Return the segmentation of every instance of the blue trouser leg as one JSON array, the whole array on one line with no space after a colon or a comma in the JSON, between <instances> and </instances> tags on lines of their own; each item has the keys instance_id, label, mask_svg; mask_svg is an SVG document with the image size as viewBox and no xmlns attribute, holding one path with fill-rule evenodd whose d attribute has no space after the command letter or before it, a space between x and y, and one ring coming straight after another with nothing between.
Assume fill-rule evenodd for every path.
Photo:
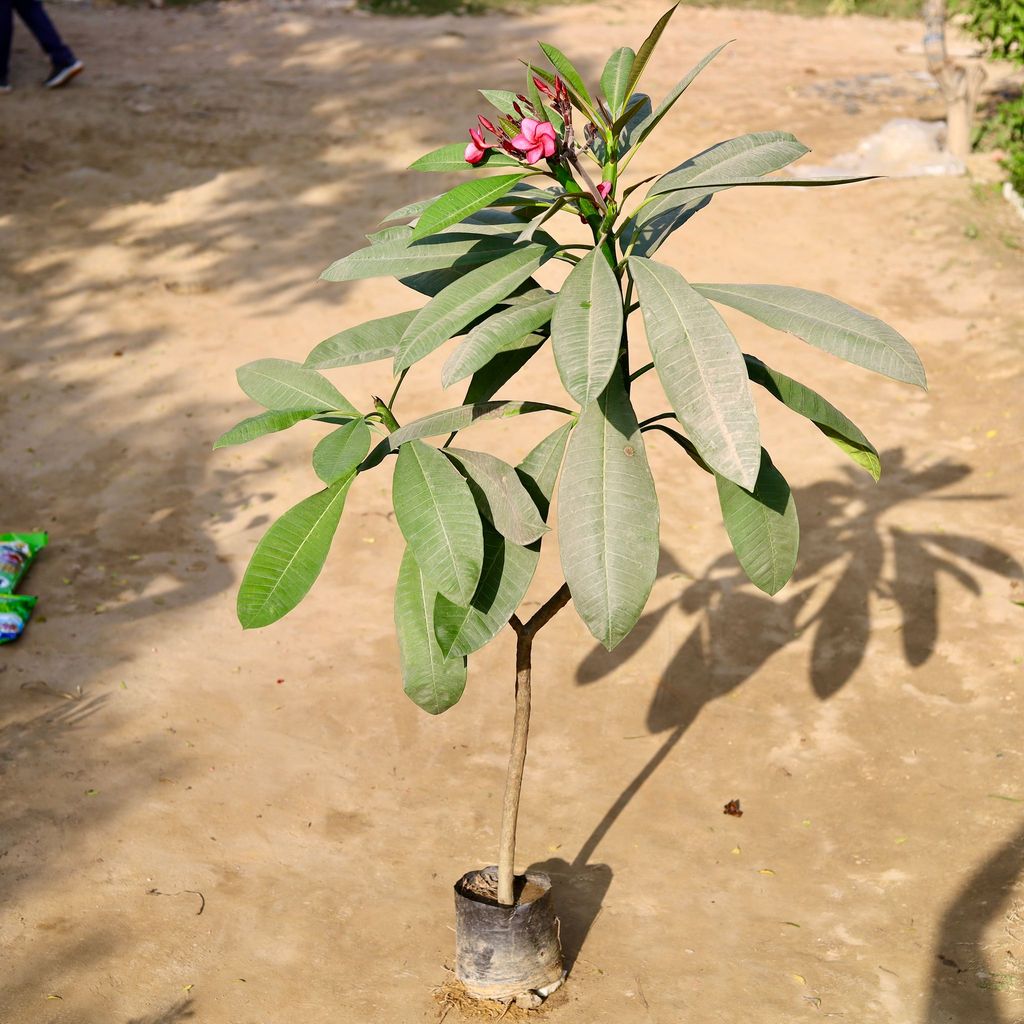
<instances>
[{"instance_id":1,"label":"blue trouser leg","mask_svg":"<svg viewBox=\"0 0 1024 1024\"><path fill-rule=\"evenodd\" d=\"M7 28L7 48L3 47L4 38L3 15L2 7L7 7L8 13L12 5L55 67L64 67L74 62L75 58L73 52L63 41L53 23L48 16L40 0L0 0L0 71L6 71L5 53L9 53L11 29ZM9 12L6 19L9 27L11 20Z\"/></svg>"},{"instance_id":2,"label":"blue trouser leg","mask_svg":"<svg viewBox=\"0 0 1024 1024\"><path fill-rule=\"evenodd\" d=\"M6 81L8 77L8 71L13 25L13 11L11 0L0 0L0 81Z\"/></svg>"}]
</instances>

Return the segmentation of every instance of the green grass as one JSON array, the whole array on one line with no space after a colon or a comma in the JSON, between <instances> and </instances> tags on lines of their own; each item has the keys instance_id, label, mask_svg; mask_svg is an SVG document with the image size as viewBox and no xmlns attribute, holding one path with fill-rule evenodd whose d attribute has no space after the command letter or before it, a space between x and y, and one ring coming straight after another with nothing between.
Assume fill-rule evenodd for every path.
<instances>
[{"instance_id":1,"label":"green grass","mask_svg":"<svg viewBox=\"0 0 1024 1024\"><path fill-rule=\"evenodd\" d=\"M701 2L684 2L684 6L697 6L743 10L758 9L809 16L821 16L831 13L859 13L879 17L918 18L920 11L920 0L701 0ZM445 0L361 0L362 8L376 12L396 15L483 14L500 11L507 12L533 11L542 7L563 5L574 0Z\"/></svg>"}]
</instances>

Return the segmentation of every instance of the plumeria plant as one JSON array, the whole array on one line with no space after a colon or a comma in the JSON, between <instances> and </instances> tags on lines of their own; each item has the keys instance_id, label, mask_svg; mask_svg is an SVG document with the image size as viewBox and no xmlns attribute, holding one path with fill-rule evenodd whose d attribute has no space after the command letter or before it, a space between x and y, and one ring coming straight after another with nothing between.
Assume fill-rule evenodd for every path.
<instances>
[{"instance_id":1,"label":"plumeria plant","mask_svg":"<svg viewBox=\"0 0 1024 1024\"><path fill-rule=\"evenodd\" d=\"M216 446L239 444L304 421L334 426L313 448L312 464L324 487L286 512L259 542L238 592L238 615L244 627L268 626L299 604L321 571L350 490L394 456L393 511L406 545L395 592L395 619L405 692L428 713L439 714L458 702L466 684L468 659L509 625L517 636L514 730L501 826L496 903L514 906L515 833L529 725L532 645L537 632L571 600L587 628L610 651L630 633L649 599L659 562L659 504L644 444L651 431L666 435L695 469L714 480L727 533L741 565L755 586L774 595L793 574L799 525L789 485L761 445L754 390L807 419L875 479L881 471L877 451L854 423L822 396L742 349L715 306L728 306L859 366L924 388L925 372L909 342L879 320L830 297L797 288L767 284L695 284L657 257L660 246L723 191L734 188L838 185L861 180L771 176L809 152L792 134L766 130L721 142L663 172L626 185L624 175L644 143L722 46L709 53L655 106L637 86L675 7L662 17L638 51L623 47L612 54L593 93L561 50L541 43L549 68L527 63L525 92L481 91L497 113L480 117L468 140L433 151L411 165L420 172L469 172L471 179L442 194L395 209L365 247L331 264L321 277L330 282L390 276L427 299L422 306L348 328L315 346L304 363L264 358L238 369L240 388L266 410L233 427ZM402 425L398 403L403 382L416 363L445 345L451 347L440 378L445 389L469 380L461 401ZM561 421L516 467L471 445L474 424L541 414ZM563 406L498 396L526 363L549 348L568 398ZM389 399L348 400L320 371L391 359L395 378ZM543 537L556 529L565 583L527 619L518 613L538 563ZM630 396L634 383L654 371L666 399L664 410L639 419ZM588 227L586 243L560 241L554 229L575 219ZM534 275L562 263L568 274L556 292Z\"/></svg>"}]
</instances>

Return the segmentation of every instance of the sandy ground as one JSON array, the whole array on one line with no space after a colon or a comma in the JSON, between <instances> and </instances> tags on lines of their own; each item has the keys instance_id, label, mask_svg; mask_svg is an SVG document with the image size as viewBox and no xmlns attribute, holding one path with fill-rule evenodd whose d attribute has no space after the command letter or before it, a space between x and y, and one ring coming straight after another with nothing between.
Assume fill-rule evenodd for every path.
<instances>
[{"instance_id":1,"label":"sandy ground","mask_svg":"<svg viewBox=\"0 0 1024 1024\"><path fill-rule=\"evenodd\" d=\"M38 91L39 57L18 33L14 94L0 99L0 314L5 488L0 529L46 527L54 539L29 580L41 603L28 635L0 655L0 1019L6 1024L246 1024L429 1021L453 948L450 883L466 869L493 861L511 705L510 637L473 658L466 698L440 720L425 716L400 693L390 607L401 537L388 514L389 468L355 488L328 567L308 602L277 627L243 635L234 617L234 591L253 546L271 519L317 486L307 461L314 427L211 455L211 439L252 410L233 383L234 366L266 354L295 358L341 327L416 304L397 284L322 285L315 277L390 209L439 185L400 170L423 150L461 136L477 106L471 88L516 86L516 61L539 35L575 54L592 77L611 46L638 42L661 8L644 2L555 9L527 18L398 21L247 5L184 11L55 10L89 72L61 95ZM886 452L886 474L876 487L811 429L763 406L768 446L796 489L805 536L797 579L773 601L743 583L719 523L713 490L672 447L650 443L665 520L662 573L639 629L613 656L599 652L570 608L542 637L519 862L546 865L558 884L571 980L544 1012L565 1024L847 1021L859 1024L1012 1024L1024 1019L1024 749L1021 727L1021 484L1021 358L1024 327L1024 224L965 180L892 180L837 192L740 191L720 197L665 252L691 279L792 282L833 293L889 319L920 347L933 387L927 396L843 366L795 340L734 320L748 347L836 399ZM649 76L656 96L715 43L737 37L635 168L638 178L734 133L776 127L794 130L823 163L892 117L941 113L915 57L897 51L919 33L914 24L687 10L669 34ZM552 425L535 416L522 435L484 426L475 440L513 459ZM409 419L439 402L437 357L419 372L398 408ZM390 383L385 364L342 373L341 388L360 404ZM512 398L554 394L551 366L538 362L505 392ZM530 600L542 600L559 583L555 550L544 557ZM744 817L721 814L738 796Z\"/></svg>"}]
</instances>

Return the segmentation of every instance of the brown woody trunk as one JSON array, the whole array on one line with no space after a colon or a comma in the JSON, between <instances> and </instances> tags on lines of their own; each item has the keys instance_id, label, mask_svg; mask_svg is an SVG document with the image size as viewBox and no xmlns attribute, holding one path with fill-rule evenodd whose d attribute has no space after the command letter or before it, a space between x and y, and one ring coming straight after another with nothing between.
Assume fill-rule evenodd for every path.
<instances>
[{"instance_id":1,"label":"brown woody trunk","mask_svg":"<svg viewBox=\"0 0 1024 1024\"><path fill-rule=\"evenodd\" d=\"M961 161L968 156L971 150L974 116L978 95L985 76L985 69L978 62L967 65L954 63L948 56L945 39L945 29L947 17L947 0L924 0L925 34L923 44L928 68L939 84L947 109L947 151Z\"/></svg>"}]
</instances>

